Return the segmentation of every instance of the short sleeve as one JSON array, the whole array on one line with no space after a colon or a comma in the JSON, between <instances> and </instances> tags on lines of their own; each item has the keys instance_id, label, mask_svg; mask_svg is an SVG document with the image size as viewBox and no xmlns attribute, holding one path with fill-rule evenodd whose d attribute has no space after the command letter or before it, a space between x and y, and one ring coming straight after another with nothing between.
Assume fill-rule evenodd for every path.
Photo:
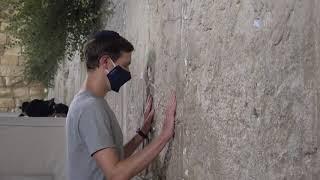
<instances>
[{"instance_id":1,"label":"short sleeve","mask_svg":"<svg viewBox=\"0 0 320 180\"><path fill-rule=\"evenodd\" d=\"M100 106L95 103L90 104L90 105L86 110L81 113L79 121L79 133L81 138L85 144L91 156L96 152L103 149L107 148L116 147L113 138L110 119L109 118L105 110Z\"/></svg>"}]
</instances>

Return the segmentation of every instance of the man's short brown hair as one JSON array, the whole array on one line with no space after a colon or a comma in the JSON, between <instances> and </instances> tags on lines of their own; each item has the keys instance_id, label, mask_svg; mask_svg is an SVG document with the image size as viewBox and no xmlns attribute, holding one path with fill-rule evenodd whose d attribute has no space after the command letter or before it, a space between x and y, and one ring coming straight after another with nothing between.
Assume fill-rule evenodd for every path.
<instances>
[{"instance_id":1,"label":"man's short brown hair","mask_svg":"<svg viewBox=\"0 0 320 180\"><path fill-rule=\"evenodd\" d=\"M112 31L103 30L94 34L88 41L84 46L84 50L83 51L86 63L87 70L93 70L99 67L99 60L101 56L106 55L110 56L111 59L115 62L120 57L122 52L132 52L134 49L133 45L127 40L121 36L116 32Z\"/></svg>"}]
</instances>

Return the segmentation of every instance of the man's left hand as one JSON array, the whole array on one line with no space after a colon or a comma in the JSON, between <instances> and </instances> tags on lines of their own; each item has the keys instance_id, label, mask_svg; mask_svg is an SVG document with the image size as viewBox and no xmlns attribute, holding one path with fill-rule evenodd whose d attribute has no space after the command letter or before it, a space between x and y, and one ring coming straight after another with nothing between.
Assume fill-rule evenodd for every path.
<instances>
[{"instance_id":1,"label":"man's left hand","mask_svg":"<svg viewBox=\"0 0 320 180\"><path fill-rule=\"evenodd\" d=\"M155 110L154 110L152 105L153 101L152 97L150 96L148 96L146 108L144 114L144 119L143 128L142 126L141 130L144 134L148 134L150 131L152 124L152 123L154 120L154 116Z\"/></svg>"}]
</instances>

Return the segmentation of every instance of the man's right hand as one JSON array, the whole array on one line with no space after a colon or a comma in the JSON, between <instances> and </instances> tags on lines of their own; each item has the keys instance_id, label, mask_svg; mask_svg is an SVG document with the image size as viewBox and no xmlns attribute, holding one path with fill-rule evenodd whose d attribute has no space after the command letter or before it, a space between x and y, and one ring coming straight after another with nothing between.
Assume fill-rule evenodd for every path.
<instances>
[{"instance_id":1,"label":"man's right hand","mask_svg":"<svg viewBox=\"0 0 320 180\"><path fill-rule=\"evenodd\" d=\"M165 146L170 139L171 139L174 134L174 126L176 110L176 97L174 92L171 97L168 103L166 110L166 114L162 129L161 134L150 143L141 150L133 154L125 159L119 159L118 153L115 148L105 148L100 150L93 154L93 156L99 166L103 171L106 177L111 180L117 180L130 179L136 175L148 166L152 162Z\"/></svg>"},{"instance_id":2,"label":"man's right hand","mask_svg":"<svg viewBox=\"0 0 320 180\"><path fill-rule=\"evenodd\" d=\"M171 98L169 100L166 110L166 114L164 122L162 129L161 136L167 140L171 139L171 138L174 134L174 126L175 122L176 108L177 105L175 92L172 92Z\"/></svg>"}]
</instances>

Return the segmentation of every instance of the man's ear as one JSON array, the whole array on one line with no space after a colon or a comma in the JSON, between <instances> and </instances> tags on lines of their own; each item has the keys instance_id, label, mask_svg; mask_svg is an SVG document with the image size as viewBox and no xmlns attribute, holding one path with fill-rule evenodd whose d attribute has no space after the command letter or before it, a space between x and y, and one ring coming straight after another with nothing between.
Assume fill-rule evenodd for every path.
<instances>
[{"instance_id":1,"label":"man's ear","mask_svg":"<svg viewBox=\"0 0 320 180\"><path fill-rule=\"evenodd\" d=\"M99 62L99 67L101 67L105 69L109 69L108 68L110 65L111 61L109 60L111 60L110 56L106 55L104 55L100 57Z\"/></svg>"}]
</instances>

